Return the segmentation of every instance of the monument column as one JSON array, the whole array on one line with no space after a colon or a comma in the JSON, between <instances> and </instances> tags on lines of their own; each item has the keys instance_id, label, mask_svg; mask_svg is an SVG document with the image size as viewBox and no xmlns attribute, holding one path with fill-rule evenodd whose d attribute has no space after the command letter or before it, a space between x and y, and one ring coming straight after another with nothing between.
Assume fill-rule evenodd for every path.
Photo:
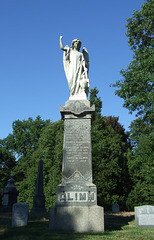
<instances>
[{"instance_id":1,"label":"monument column","mask_svg":"<svg viewBox=\"0 0 154 240\"><path fill-rule=\"evenodd\" d=\"M92 164L91 141L91 121L94 116L95 108L94 106L90 107L90 102L87 100L68 100L65 105L60 107L61 114L64 121L64 134L63 151L62 174L62 183L57 186L57 199L55 207L50 208L50 220L49 227L51 231L59 231L94 232L104 232L104 209L97 205L97 191L96 187L92 181Z\"/></svg>"},{"instance_id":2,"label":"monument column","mask_svg":"<svg viewBox=\"0 0 154 240\"><path fill-rule=\"evenodd\" d=\"M64 121L64 132L63 151L62 174L62 182L57 188L57 206L77 206L79 205L86 206L97 205L96 190L96 186L92 182L92 165L91 142L91 121L94 116L95 110L95 106L90 107L90 102L87 100L67 100L65 107L61 106L60 110L62 117Z\"/></svg>"}]
</instances>

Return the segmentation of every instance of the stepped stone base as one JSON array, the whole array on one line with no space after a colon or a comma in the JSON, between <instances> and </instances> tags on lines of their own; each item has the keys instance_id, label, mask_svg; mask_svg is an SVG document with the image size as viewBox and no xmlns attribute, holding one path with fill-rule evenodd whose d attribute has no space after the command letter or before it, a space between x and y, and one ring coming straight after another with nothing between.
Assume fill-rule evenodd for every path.
<instances>
[{"instance_id":1,"label":"stepped stone base","mask_svg":"<svg viewBox=\"0 0 154 240\"><path fill-rule=\"evenodd\" d=\"M65 231L84 232L104 232L104 208L99 206L69 206L59 207L55 206L50 208L49 223L49 229L52 231Z\"/></svg>"}]
</instances>

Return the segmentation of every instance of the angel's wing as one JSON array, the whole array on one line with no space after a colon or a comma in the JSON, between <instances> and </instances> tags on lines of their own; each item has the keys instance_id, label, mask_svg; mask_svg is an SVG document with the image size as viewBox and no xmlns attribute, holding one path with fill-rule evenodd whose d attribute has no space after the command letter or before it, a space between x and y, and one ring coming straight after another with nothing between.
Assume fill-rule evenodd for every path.
<instances>
[{"instance_id":1,"label":"angel's wing","mask_svg":"<svg viewBox=\"0 0 154 240\"><path fill-rule=\"evenodd\" d=\"M84 47L82 51L86 64L86 66L89 72L89 57L87 49Z\"/></svg>"}]
</instances>

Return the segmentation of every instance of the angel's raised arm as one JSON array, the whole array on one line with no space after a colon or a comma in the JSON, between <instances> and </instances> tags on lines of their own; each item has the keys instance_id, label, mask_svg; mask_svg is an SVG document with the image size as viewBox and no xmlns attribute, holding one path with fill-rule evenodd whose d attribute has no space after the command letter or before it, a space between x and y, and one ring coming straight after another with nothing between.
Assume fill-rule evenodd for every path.
<instances>
[{"instance_id":1,"label":"angel's raised arm","mask_svg":"<svg viewBox=\"0 0 154 240\"><path fill-rule=\"evenodd\" d=\"M62 40L62 38L64 37L60 36L60 47L63 51L67 51L67 49L63 47Z\"/></svg>"}]
</instances>

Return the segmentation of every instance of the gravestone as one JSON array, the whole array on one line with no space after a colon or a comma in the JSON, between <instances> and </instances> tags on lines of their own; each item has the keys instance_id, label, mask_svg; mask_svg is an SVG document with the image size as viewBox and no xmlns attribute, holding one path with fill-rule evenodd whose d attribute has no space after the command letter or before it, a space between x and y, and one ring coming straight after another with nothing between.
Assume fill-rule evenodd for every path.
<instances>
[{"instance_id":1,"label":"gravestone","mask_svg":"<svg viewBox=\"0 0 154 240\"><path fill-rule=\"evenodd\" d=\"M135 207L135 222L137 226L142 227L150 227L154 228L154 206L146 205L142 206Z\"/></svg>"},{"instance_id":2,"label":"gravestone","mask_svg":"<svg viewBox=\"0 0 154 240\"><path fill-rule=\"evenodd\" d=\"M112 212L115 213L121 212L120 211L119 204L116 203L112 205Z\"/></svg>"},{"instance_id":3,"label":"gravestone","mask_svg":"<svg viewBox=\"0 0 154 240\"><path fill-rule=\"evenodd\" d=\"M32 215L38 217L42 217L46 214L45 203L45 198L43 190L43 160L40 160L38 164L38 171L37 175L36 190L35 195L33 199L33 209L32 207L31 212L34 214Z\"/></svg>"},{"instance_id":4,"label":"gravestone","mask_svg":"<svg viewBox=\"0 0 154 240\"><path fill-rule=\"evenodd\" d=\"M28 217L28 204L24 203L15 203L14 205L13 203L12 216L12 227L20 227L25 226L27 225Z\"/></svg>"},{"instance_id":5,"label":"gravestone","mask_svg":"<svg viewBox=\"0 0 154 240\"><path fill-rule=\"evenodd\" d=\"M62 183L57 186L57 193L56 206L51 208L50 209L50 221L49 226L50 230L55 231L67 231L88 232L92 231L97 232L104 232L104 208L97 206L97 190L96 186L92 183L92 165L91 142L91 122L95 112L95 106L90 107L90 102L87 100L68 100L65 105L60 107L61 114L64 121L64 132L63 151L62 174Z\"/></svg>"},{"instance_id":6,"label":"gravestone","mask_svg":"<svg viewBox=\"0 0 154 240\"><path fill-rule=\"evenodd\" d=\"M6 211L9 212L9 211L11 212L12 211L12 207L14 203L17 203L17 200L18 192L15 185L14 184L15 180L13 179L13 175L10 175L10 180L9 178L8 183L4 189L2 193L2 211Z\"/></svg>"}]
</instances>

